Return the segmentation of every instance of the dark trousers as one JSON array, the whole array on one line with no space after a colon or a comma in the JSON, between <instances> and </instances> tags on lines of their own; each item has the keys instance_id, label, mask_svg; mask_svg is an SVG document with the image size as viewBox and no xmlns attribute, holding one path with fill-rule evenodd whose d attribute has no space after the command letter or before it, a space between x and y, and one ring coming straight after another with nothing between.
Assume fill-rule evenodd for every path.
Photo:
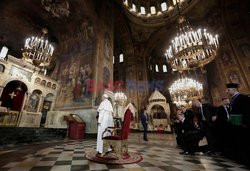
<instances>
[{"instance_id":1,"label":"dark trousers","mask_svg":"<svg viewBox=\"0 0 250 171\"><path fill-rule=\"evenodd\" d=\"M199 140L200 140L198 131L190 131L186 133L183 133L179 136L180 140L181 147L185 152L194 153L198 150L198 148Z\"/></svg>"},{"instance_id":2,"label":"dark trousers","mask_svg":"<svg viewBox=\"0 0 250 171\"><path fill-rule=\"evenodd\" d=\"M214 152L215 150L215 138L213 134L213 130L211 125L209 125L206 121L202 121L201 127L205 137L206 137L208 145L208 150Z\"/></svg>"},{"instance_id":3,"label":"dark trousers","mask_svg":"<svg viewBox=\"0 0 250 171\"><path fill-rule=\"evenodd\" d=\"M147 140L147 124L142 124L143 126L144 131L143 135L143 139L146 140Z\"/></svg>"}]
</instances>

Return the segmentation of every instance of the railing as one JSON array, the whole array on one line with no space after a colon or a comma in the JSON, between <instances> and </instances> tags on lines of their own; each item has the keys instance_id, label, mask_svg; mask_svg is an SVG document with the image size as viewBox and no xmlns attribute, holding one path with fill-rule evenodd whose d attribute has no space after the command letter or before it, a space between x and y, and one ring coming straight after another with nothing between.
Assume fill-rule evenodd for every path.
<instances>
[{"instance_id":1,"label":"railing","mask_svg":"<svg viewBox=\"0 0 250 171\"><path fill-rule=\"evenodd\" d=\"M17 126L17 124L20 112L18 111L9 110L6 112L0 112L0 126Z\"/></svg>"}]
</instances>

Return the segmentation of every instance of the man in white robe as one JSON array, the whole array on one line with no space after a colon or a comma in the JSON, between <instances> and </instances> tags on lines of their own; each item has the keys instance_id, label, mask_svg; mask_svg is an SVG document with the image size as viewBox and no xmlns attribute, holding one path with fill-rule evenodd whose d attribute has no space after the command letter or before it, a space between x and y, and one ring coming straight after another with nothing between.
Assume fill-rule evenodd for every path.
<instances>
[{"instance_id":1,"label":"man in white robe","mask_svg":"<svg viewBox=\"0 0 250 171\"><path fill-rule=\"evenodd\" d=\"M103 100L97 110L98 113L99 111L98 124L97 142L97 149L96 147L97 153L103 154L103 144L102 135L106 128L109 127L113 127L114 125L112 113L113 113L113 108L109 100L108 99L108 95L104 94L102 97L102 101ZM108 136L109 135L108 131L104 136Z\"/></svg>"}]
</instances>

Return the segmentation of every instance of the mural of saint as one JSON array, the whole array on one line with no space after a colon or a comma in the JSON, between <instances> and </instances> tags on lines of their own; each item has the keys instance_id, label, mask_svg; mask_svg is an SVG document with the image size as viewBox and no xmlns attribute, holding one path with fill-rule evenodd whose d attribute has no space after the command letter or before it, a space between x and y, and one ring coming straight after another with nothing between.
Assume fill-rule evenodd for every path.
<instances>
[{"instance_id":1,"label":"mural of saint","mask_svg":"<svg viewBox=\"0 0 250 171\"><path fill-rule=\"evenodd\" d=\"M28 111L31 112L37 112L38 104L39 104L39 100L40 98L38 93L34 93L30 96L29 100Z\"/></svg>"},{"instance_id":2,"label":"mural of saint","mask_svg":"<svg viewBox=\"0 0 250 171\"><path fill-rule=\"evenodd\" d=\"M229 72L228 76L228 80L233 83L236 83L240 84L241 83L241 79L239 75L234 71L230 71L232 72Z\"/></svg>"},{"instance_id":3,"label":"mural of saint","mask_svg":"<svg viewBox=\"0 0 250 171\"><path fill-rule=\"evenodd\" d=\"M111 49L112 51L111 46L111 40L110 36L106 31L105 35L104 44L104 54L107 59L110 59L111 57Z\"/></svg>"}]
</instances>

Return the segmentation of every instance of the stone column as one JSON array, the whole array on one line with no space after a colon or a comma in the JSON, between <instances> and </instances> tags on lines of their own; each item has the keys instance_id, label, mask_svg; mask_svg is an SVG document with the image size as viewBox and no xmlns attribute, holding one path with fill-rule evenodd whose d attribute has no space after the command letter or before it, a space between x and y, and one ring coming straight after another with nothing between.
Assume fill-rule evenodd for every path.
<instances>
[{"instance_id":1,"label":"stone column","mask_svg":"<svg viewBox=\"0 0 250 171\"><path fill-rule=\"evenodd\" d=\"M43 96L41 96L39 100L39 102L38 107L36 112L41 112L44 101L45 97Z\"/></svg>"}]
</instances>

